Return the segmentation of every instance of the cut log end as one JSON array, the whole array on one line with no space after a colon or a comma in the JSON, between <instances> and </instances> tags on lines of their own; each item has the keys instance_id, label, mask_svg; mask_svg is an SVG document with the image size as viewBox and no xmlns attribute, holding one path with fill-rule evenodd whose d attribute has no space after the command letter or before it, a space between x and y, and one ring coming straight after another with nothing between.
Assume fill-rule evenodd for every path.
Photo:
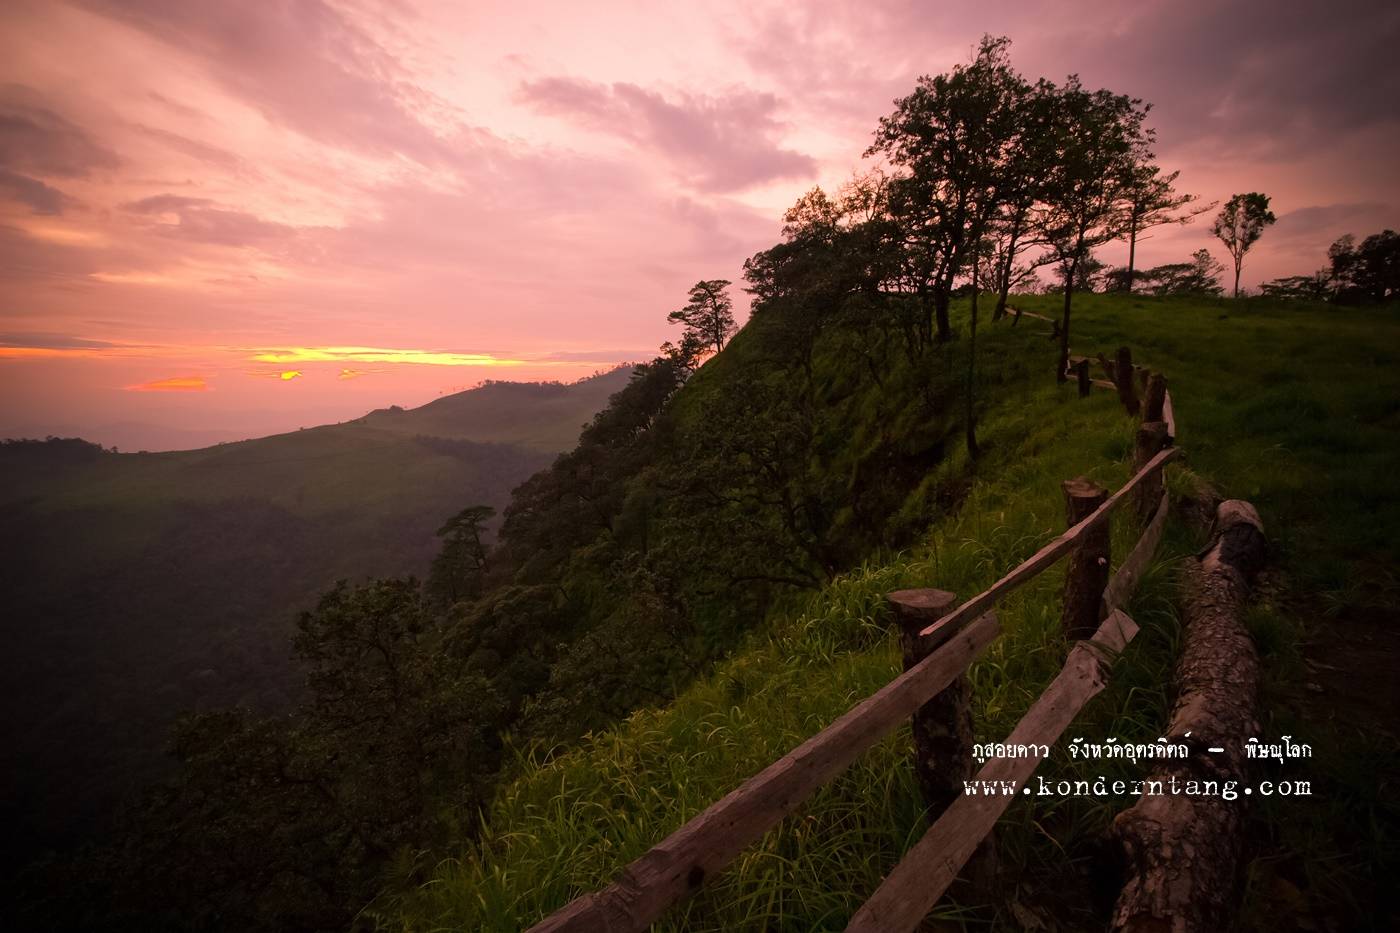
<instances>
[{"instance_id":1,"label":"cut log end","mask_svg":"<svg viewBox=\"0 0 1400 933\"><path fill-rule=\"evenodd\" d=\"M954 593L930 588L895 590L887 594L887 600L899 618L916 616L931 621L941 617L957 603L957 597Z\"/></svg>"}]
</instances>

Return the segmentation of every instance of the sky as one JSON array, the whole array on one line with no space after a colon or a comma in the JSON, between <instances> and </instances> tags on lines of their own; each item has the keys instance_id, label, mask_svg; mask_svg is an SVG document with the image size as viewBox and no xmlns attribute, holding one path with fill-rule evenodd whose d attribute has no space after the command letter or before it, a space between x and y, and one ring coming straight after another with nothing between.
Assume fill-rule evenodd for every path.
<instances>
[{"instance_id":1,"label":"sky","mask_svg":"<svg viewBox=\"0 0 1400 933\"><path fill-rule=\"evenodd\" d=\"M665 318L698 279L740 279L743 259L777 241L782 211L813 184L831 188L870 165L861 158L877 122L918 78L967 61L983 33L1011 37L1013 63L1030 78L1068 75L1150 101L1160 163L1206 203L1255 189L1270 194L1277 221L1246 258L1244 285L1319 269L1334 238L1400 227L1399 4L1383 2L922 2L450 2L446 0L8 0L0 6L0 436L78 435L126 450L182 448L348 419L389 404L417 405L488 379L570 379L650 356L673 334ZM1139 246L1139 267L1183 260L1202 245L1227 258L1202 221L1158 230ZM1124 251L1111 246L1099 258L1121 263Z\"/></svg>"}]
</instances>

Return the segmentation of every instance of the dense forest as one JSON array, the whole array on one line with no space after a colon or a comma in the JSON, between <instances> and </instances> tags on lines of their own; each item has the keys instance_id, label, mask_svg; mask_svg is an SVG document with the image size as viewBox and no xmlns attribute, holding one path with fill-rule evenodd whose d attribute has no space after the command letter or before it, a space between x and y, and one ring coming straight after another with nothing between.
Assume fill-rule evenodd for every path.
<instances>
[{"instance_id":1,"label":"dense forest","mask_svg":"<svg viewBox=\"0 0 1400 933\"><path fill-rule=\"evenodd\" d=\"M700 280L671 318L680 335L627 377L575 444L497 503L466 489L437 518L440 547L424 579L386 571L372 583L335 585L297 619L292 649L306 687L293 708L272 713L242 704L194 712L179 721L169 745L179 770L124 813L119 828L77 854L32 867L24 882L35 895L26 921L61 928L260 930L319 930L351 927L380 892L422 881L437 858L481 831L481 815L522 754L565 749L643 708L662 706L742 644L775 606L817 590L876 556L907 547L963 502L989 449L978 418L1009 387L1065 379L1077 296L1097 290L1217 295L1221 268L1207 253L1168 267L1105 270L1093 250L1160 224L1188 222L1203 211L1156 162L1146 103L1079 82L1028 81L1011 66L1007 41L987 38L971 63L921 81L877 127L869 153L883 164L830 193L814 188L786 213L780 241L744 263L752 317L737 334L730 281ZM198 545L259 521L241 548L256 549L291 538L312 549L327 535L234 502L217 507L183 506L169 540ZM1053 271L1053 352L978 354L978 326L1007 317L1014 293L1032 290L1038 267ZM1395 295L1392 233L1334 247L1327 298L1382 301ZM1253 193L1230 200L1212 230L1239 267L1272 219L1267 197ZM200 601L211 580L189 575L171 556L146 553L141 566L183 578L173 603ZM76 445L64 455L99 459L108 455Z\"/></svg>"},{"instance_id":2,"label":"dense forest","mask_svg":"<svg viewBox=\"0 0 1400 933\"><path fill-rule=\"evenodd\" d=\"M11 869L47 849L62 848L102 827L120 802L171 771L165 734L181 711L243 706L268 712L287 709L303 692L302 676L290 658L294 617L338 579L361 580L377 574L426 574L441 544L437 531L461 497L501 506L512 488L571 443L578 429L628 377L622 369L572 385L494 383L410 410L382 409L350 422L198 450L163 453L118 453L78 439L0 442L0 585L5 593L3 687L6 729L4 782L5 864Z\"/></svg>"}]
</instances>

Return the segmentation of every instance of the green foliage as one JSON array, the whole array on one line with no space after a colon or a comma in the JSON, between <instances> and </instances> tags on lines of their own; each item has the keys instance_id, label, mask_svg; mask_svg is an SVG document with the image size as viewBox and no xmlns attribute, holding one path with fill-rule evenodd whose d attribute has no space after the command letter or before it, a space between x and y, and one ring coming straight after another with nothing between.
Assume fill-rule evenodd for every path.
<instances>
[{"instance_id":1,"label":"green foliage","mask_svg":"<svg viewBox=\"0 0 1400 933\"><path fill-rule=\"evenodd\" d=\"M0 780L0 812L7 827L3 863L10 872L42 851L103 833L120 801L171 772L164 735L181 711L245 706L258 711L289 709L302 691L288 648L297 611L310 607L334 580L426 573L440 543L434 532L447 516L472 503L504 507L511 488L547 463L628 378L623 370L569 386L498 383L406 411L372 413L357 421L191 451L121 455L77 439L0 443L0 591L5 592L6 650L0 662L0 690L10 725L9 742L20 767L6 768Z\"/></svg>"},{"instance_id":2,"label":"green foliage","mask_svg":"<svg viewBox=\"0 0 1400 933\"><path fill-rule=\"evenodd\" d=\"M726 290L731 283L727 280L701 280L690 289L688 303L681 309L668 314L669 322L685 324L684 346L711 348L717 353L723 350L725 343L736 329L732 301Z\"/></svg>"},{"instance_id":3,"label":"green foliage","mask_svg":"<svg viewBox=\"0 0 1400 933\"><path fill-rule=\"evenodd\" d=\"M1181 296L1219 296L1223 290L1218 280L1224 268L1204 248L1193 252L1190 262L1163 264L1138 273L1136 279L1146 292L1160 297Z\"/></svg>"},{"instance_id":4,"label":"green foliage","mask_svg":"<svg viewBox=\"0 0 1400 933\"><path fill-rule=\"evenodd\" d=\"M450 604L479 596L487 566L486 523L497 513L490 506L471 506L456 514L436 532L443 541L442 548L432 564L428 581L428 589L440 599Z\"/></svg>"},{"instance_id":5,"label":"green foliage","mask_svg":"<svg viewBox=\"0 0 1400 933\"><path fill-rule=\"evenodd\" d=\"M1212 225L1212 232L1225 246L1233 259L1235 275L1233 297L1239 298L1239 278L1244 256L1261 236L1265 228L1275 223L1276 218L1269 208L1270 197L1257 192L1233 195L1226 203Z\"/></svg>"},{"instance_id":6,"label":"green foliage","mask_svg":"<svg viewBox=\"0 0 1400 933\"><path fill-rule=\"evenodd\" d=\"M475 840L447 851L427 884L393 884L366 913L382 929L519 929L580 894L608 883L627 861L889 680L899 667L882 595L899 587L935 585L970 596L1026 557L1063 526L1062 479L1084 473L1112 487L1128 477L1132 426L1111 392L1082 401L1054 388L1045 371L1054 349L1024 323L989 330L983 352L987 375L997 386L981 422L987 452L974 468L957 449L928 466L906 505L906 521L921 530L914 545L843 571L810 596L781 599L735 651L668 704L657 702L568 749L522 743ZM1129 344L1138 358L1168 373L1192 469L1260 505L1281 561L1309 587L1308 565L1331 552L1341 561L1393 561L1400 504L1382 480L1400 467L1395 447L1384 440L1400 411L1377 400L1400 396L1392 357L1400 351L1400 324L1333 309L1252 302L1248 315L1226 315L1228 301L1090 296L1082 303L1080 350ZM839 929L924 827L909 762L907 732L882 743L660 923L660 930ZM973 927L1013 928L1027 910L1077 930L1103 924L1090 886L1104 829L1127 800L1074 798L1014 803L997 828L1007 894L995 904L944 902L935 915ZM1365 928L1364 884L1384 878L1384 869L1351 851L1350 831L1373 832L1387 805L1352 750L1336 749L1336 762L1312 774L1347 807L1311 803L1260 816L1252 825L1268 845L1251 867L1252 891L1272 891L1274 864L1299 864L1313 883L1307 896L1340 912L1343 927ZM1173 566L1200 544L1175 523L1130 612L1143 628L1104 692L1076 719L1074 735L1154 740L1165 722L1177 639ZM1052 568L999 609L1006 634L972 670L978 740L1003 738L1053 674L1065 655L1057 624L1062 571ZM1283 709L1280 692L1296 678L1301 620L1283 607L1250 619L1270 666L1268 708ZM1071 762L1061 746L1039 772L1048 778L1137 777L1139 768ZM830 357L822 379L837 382L861 372L858 356ZM1120 560L1141 529L1115 516L1112 547ZM1021 297L1016 305L1038 311L1054 298ZM1368 747L1362 761L1383 768L1387 753ZM1265 728L1301 736L1304 730L1281 719ZM886 392L910 371L901 365L887 374ZM1190 485L1179 470L1170 481L1178 495ZM1383 852L1384 834L1363 853ZM1354 454L1339 464L1339 444Z\"/></svg>"},{"instance_id":7,"label":"green foliage","mask_svg":"<svg viewBox=\"0 0 1400 933\"><path fill-rule=\"evenodd\" d=\"M1358 246L1350 235L1341 238L1329 248L1330 274L1338 301L1345 303L1378 303L1400 296L1400 235L1390 229L1367 237Z\"/></svg>"},{"instance_id":8,"label":"green foliage","mask_svg":"<svg viewBox=\"0 0 1400 933\"><path fill-rule=\"evenodd\" d=\"M81 912L100 911L105 929L319 930L346 927L395 852L470 832L499 753L495 730L504 708L486 681L448 648L441 620L430 611L414 581L381 580L353 589L341 583L300 619L294 647L307 672L308 699L290 716L263 717L243 708L199 714L180 720L170 750L180 765L178 778L150 794L113 846L90 853L79 865L88 870L79 897L48 904L45 921L59 928L86 925Z\"/></svg>"}]
</instances>

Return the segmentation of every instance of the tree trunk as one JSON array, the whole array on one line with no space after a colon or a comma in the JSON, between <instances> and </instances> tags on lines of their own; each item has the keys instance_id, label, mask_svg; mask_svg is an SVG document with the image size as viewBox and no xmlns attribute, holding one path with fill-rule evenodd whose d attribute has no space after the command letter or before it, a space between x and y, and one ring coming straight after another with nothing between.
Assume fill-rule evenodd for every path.
<instances>
[{"instance_id":1,"label":"tree trunk","mask_svg":"<svg viewBox=\"0 0 1400 933\"><path fill-rule=\"evenodd\" d=\"M1135 264L1135 249L1137 233L1137 218L1135 216L1130 224L1129 231L1129 253L1126 277L1126 291L1130 296L1133 292L1133 288Z\"/></svg>"},{"instance_id":2,"label":"tree trunk","mask_svg":"<svg viewBox=\"0 0 1400 933\"><path fill-rule=\"evenodd\" d=\"M973 287L971 299L968 358L966 420L966 440L969 457L974 462L980 453L976 437L976 416L975 412L976 390L976 342L979 306L978 279L975 264L972 281Z\"/></svg>"},{"instance_id":3,"label":"tree trunk","mask_svg":"<svg viewBox=\"0 0 1400 933\"><path fill-rule=\"evenodd\" d=\"M993 321L999 321L1005 316L1009 295L1012 274L1016 252L1016 244L1019 237L1019 222L1013 228L1008 238L1004 262L998 263L998 278L996 285L998 292L998 298L993 317Z\"/></svg>"},{"instance_id":4,"label":"tree trunk","mask_svg":"<svg viewBox=\"0 0 1400 933\"><path fill-rule=\"evenodd\" d=\"M1234 300L1239 298L1239 283L1242 265L1242 257L1236 257L1234 263L1235 269L1233 295Z\"/></svg>"},{"instance_id":5,"label":"tree trunk","mask_svg":"<svg viewBox=\"0 0 1400 933\"><path fill-rule=\"evenodd\" d=\"M1263 563L1265 551L1262 525L1254 508L1244 501L1223 502L1216 513L1216 535L1203 560L1188 560L1183 570L1184 643L1176 674L1178 693L1166 734L1171 742L1187 745L1191 753L1182 759L1164 759L1144 786L1162 793L1145 793L1134 806L1117 816L1111 829L1126 863L1126 882L1115 907L1111 928L1117 933L1206 933L1226 928L1235 898L1244 811L1243 798L1227 801L1219 794L1172 793L1167 789L1210 780L1243 794L1246 777L1245 743L1259 730L1256 709L1261 671L1256 649L1242 621L1252 577Z\"/></svg>"},{"instance_id":6,"label":"tree trunk","mask_svg":"<svg viewBox=\"0 0 1400 933\"><path fill-rule=\"evenodd\" d=\"M937 342L942 343L951 339L951 331L949 315L949 309L950 297L946 290L938 289L934 295L934 314L937 328L936 337Z\"/></svg>"},{"instance_id":7,"label":"tree trunk","mask_svg":"<svg viewBox=\"0 0 1400 933\"><path fill-rule=\"evenodd\" d=\"M1062 320L1060 331L1060 350L1057 368L1057 382L1062 383L1066 382L1069 353L1070 321L1074 274L1076 270L1073 264L1069 269L1065 284Z\"/></svg>"}]
</instances>

